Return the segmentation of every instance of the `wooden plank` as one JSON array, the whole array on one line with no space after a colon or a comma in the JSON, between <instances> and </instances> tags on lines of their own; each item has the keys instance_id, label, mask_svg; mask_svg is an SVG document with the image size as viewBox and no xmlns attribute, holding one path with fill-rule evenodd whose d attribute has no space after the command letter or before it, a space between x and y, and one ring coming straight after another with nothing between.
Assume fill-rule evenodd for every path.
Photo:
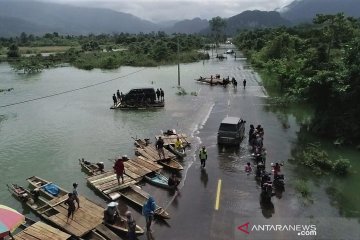
<instances>
[{"instance_id":1,"label":"wooden plank","mask_svg":"<svg viewBox=\"0 0 360 240\"><path fill-rule=\"evenodd\" d=\"M137 159L133 159L133 162L137 163L135 164L140 164L144 166L151 171L157 171L161 168L157 168L154 164L152 164L147 161L145 161L139 158L135 158Z\"/></svg>"},{"instance_id":2,"label":"wooden plank","mask_svg":"<svg viewBox=\"0 0 360 240\"><path fill-rule=\"evenodd\" d=\"M136 150L139 154L153 162L157 161L157 158L155 158L148 154L145 150L141 148L137 148Z\"/></svg>"},{"instance_id":3,"label":"wooden plank","mask_svg":"<svg viewBox=\"0 0 360 240\"><path fill-rule=\"evenodd\" d=\"M142 177L137 174L133 172L129 169L126 169L125 174L131 178L136 180L141 178Z\"/></svg>"},{"instance_id":4,"label":"wooden plank","mask_svg":"<svg viewBox=\"0 0 360 240\"><path fill-rule=\"evenodd\" d=\"M74 212L74 217L71 222L74 222L78 224L83 228L88 229L92 229L98 224L99 220L97 220L97 216L96 215L92 215L87 212L82 209L84 208L79 208L81 209L76 209L75 214ZM60 206L56 206L55 209L64 215L67 215L67 210L66 206L64 206L58 205Z\"/></svg>"},{"instance_id":5,"label":"wooden plank","mask_svg":"<svg viewBox=\"0 0 360 240\"><path fill-rule=\"evenodd\" d=\"M144 174L147 174L151 172L152 172L154 171L150 169L145 166L145 164L140 163L142 162L137 162L132 160L131 163L132 164L136 167L143 169L143 170L147 172Z\"/></svg>"},{"instance_id":6,"label":"wooden plank","mask_svg":"<svg viewBox=\"0 0 360 240\"><path fill-rule=\"evenodd\" d=\"M33 227L32 226L24 230L26 233L38 239L45 240L50 239L59 240L63 240L67 239L72 235L66 234L67 235L62 235L60 230L57 231L60 233L56 233L49 231L45 228L41 228Z\"/></svg>"},{"instance_id":7,"label":"wooden plank","mask_svg":"<svg viewBox=\"0 0 360 240\"><path fill-rule=\"evenodd\" d=\"M106 172L105 173L93 176L87 178L87 180L90 184L92 181L96 181L95 180L103 178L113 174L115 173L112 171L108 171Z\"/></svg>"},{"instance_id":8,"label":"wooden plank","mask_svg":"<svg viewBox=\"0 0 360 240\"><path fill-rule=\"evenodd\" d=\"M93 185L95 185L100 184L104 182L108 182L106 181L111 180L115 178L116 180L116 175L117 174L113 173L111 175L95 180L90 183Z\"/></svg>"},{"instance_id":9,"label":"wooden plank","mask_svg":"<svg viewBox=\"0 0 360 240\"><path fill-rule=\"evenodd\" d=\"M66 219L64 220L60 218L56 215L54 215L50 217L44 217L49 221L50 221L57 226L58 226L65 231L72 235L77 236L75 237L80 237L85 234L84 233L84 232L74 227L73 225L69 224L66 223Z\"/></svg>"},{"instance_id":10,"label":"wooden plank","mask_svg":"<svg viewBox=\"0 0 360 240\"><path fill-rule=\"evenodd\" d=\"M141 160L139 161L144 161L154 166L158 169L162 169L163 167L164 166L160 165L157 163L146 158L142 156L138 156L137 158Z\"/></svg>"},{"instance_id":11,"label":"wooden plank","mask_svg":"<svg viewBox=\"0 0 360 240\"><path fill-rule=\"evenodd\" d=\"M103 213L104 207L97 203L93 202L82 196L79 196L80 203L81 207L82 205L88 209L89 209L93 212L95 212L102 217L103 217Z\"/></svg>"},{"instance_id":12,"label":"wooden plank","mask_svg":"<svg viewBox=\"0 0 360 240\"><path fill-rule=\"evenodd\" d=\"M48 202L48 206L49 204L52 208L53 207L57 205L62 203L68 199L68 195L64 195L64 196L56 198L53 199Z\"/></svg>"},{"instance_id":13,"label":"wooden plank","mask_svg":"<svg viewBox=\"0 0 360 240\"><path fill-rule=\"evenodd\" d=\"M17 240L17 239L32 240L40 240L37 238L27 234L27 233L23 231L13 237L16 239Z\"/></svg>"},{"instance_id":14,"label":"wooden plank","mask_svg":"<svg viewBox=\"0 0 360 240\"><path fill-rule=\"evenodd\" d=\"M122 185L118 185L118 186L111 189L109 189L104 191L103 190L104 194L108 195L109 194L120 190L128 187L132 185L138 183L134 180L132 181Z\"/></svg>"},{"instance_id":15,"label":"wooden plank","mask_svg":"<svg viewBox=\"0 0 360 240\"><path fill-rule=\"evenodd\" d=\"M123 164L132 171L141 176L143 176L150 172L152 172L148 169L146 169L142 166L138 165L133 162L127 162Z\"/></svg>"},{"instance_id":16,"label":"wooden plank","mask_svg":"<svg viewBox=\"0 0 360 240\"><path fill-rule=\"evenodd\" d=\"M106 236L107 239L112 240L121 240L121 238L115 234L109 229L105 226L105 225L101 224L97 226L96 229L98 231L102 234L100 235Z\"/></svg>"},{"instance_id":17,"label":"wooden plank","mask_svg":"<svg viewBox=\"0 0 360 240\"><path fill-rule=\"evenodd\" d=\"M43 229L49 232L56 234L64 239L67 239L71 237L72 236L58 229L51 226L40 221L39 221L32 225L31 226L31 227L41 229Z\"/></svg>"},{"instance_id":18,"label":"wooden plank","mask_svg":"<svg viewBox=\"0 0 360 240\"><path fill-rule=\"evenodd\" d=\"M114 187L124 185L130 182L131 182L135 181L131 178L127 176L124 176L124 183L118 184L117 180L115 180L111 182L101 186L101 187L97 188L101 191L105 191Z\"/></svg>"}]
</instances>

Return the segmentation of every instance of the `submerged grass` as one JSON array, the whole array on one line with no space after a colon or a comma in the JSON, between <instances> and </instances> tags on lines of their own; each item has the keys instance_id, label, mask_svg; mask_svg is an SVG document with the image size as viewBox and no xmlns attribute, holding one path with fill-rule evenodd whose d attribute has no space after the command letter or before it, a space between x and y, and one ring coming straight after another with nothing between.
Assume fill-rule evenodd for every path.
<instances>
[{"instance_id":1,"label":"submerged grass","mask_svg":"<svg viewBox=\"0 0 360 240\"><path fill-rule=\"evenodd\" d=\"M301 179L297 179L294 184L296 192L300 193L300 194L304 201L304 204L308 204L313 203L312 194L310 188L310 187L307 181Z\"/></svg>"}]
</instances>

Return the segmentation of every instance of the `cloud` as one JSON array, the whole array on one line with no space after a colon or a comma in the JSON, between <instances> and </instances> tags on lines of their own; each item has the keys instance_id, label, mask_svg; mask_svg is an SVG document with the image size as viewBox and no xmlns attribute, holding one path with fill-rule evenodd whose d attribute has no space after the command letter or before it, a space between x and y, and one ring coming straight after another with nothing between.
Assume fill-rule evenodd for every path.
<instances>
[{"instance_id":1,"label":"cloud","mask_svg":"<svg viewBox=\"0 0 360 240\"><path fill-rule=\"evenodd\" d=\"M247 10L265 10L270 11L288 4L293 0L41 0L47 2L54 2L93 7L107 8L122 12L129 13L141 18L157 22L160 21L172 20L191 19L197 17L204 19L211 19L212 17L219 16L225 18L233 16Z\"/></svg>"}]
</instances>

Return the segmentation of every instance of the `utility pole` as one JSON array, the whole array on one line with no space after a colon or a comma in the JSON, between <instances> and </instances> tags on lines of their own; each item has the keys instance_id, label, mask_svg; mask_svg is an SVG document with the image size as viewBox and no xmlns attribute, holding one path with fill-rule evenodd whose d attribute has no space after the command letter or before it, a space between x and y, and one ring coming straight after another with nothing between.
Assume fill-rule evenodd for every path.
<instances>
[{"instance_id":1,"label":"utility pole","mask_svg":"<svg viewBox=\"0 0 360 240\"><path fill-rule=\"evenodd\" d=\"M178 36L177 43L177 53L178 57L177 55L178 60L177 58L178 62L178 85L180 88L180 66L179 51L180 53L179 47L180 49L179 42L179 38Z\"/></svg>"}]
</instances>

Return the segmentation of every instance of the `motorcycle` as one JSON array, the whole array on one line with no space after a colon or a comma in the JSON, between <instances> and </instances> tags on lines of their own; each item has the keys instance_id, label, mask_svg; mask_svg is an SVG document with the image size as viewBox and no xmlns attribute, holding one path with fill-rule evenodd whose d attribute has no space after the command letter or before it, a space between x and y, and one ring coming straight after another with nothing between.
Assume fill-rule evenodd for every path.
<instances>
[{"instance_id":1,"label":"motorcycle","mask_svg":"<svg viewBox=\"0 0 360 240\"><path fill-rule=\"evenodd\" d=\"M280 190L284 190L285 186L284 179L284 175L282 174L276 174L278 175L274 175L273 186L274 184L275 189Z\"/></svg>"},{"instance_id":2,"label":"motorcycle","mask_svg":"<svg viewBox=\"0 0 360 240\"><path fill-rule=\"evenodd\" d=\"M256 168L255 175L256 179L259 179L260 180L265 171L265 165L261 163L259 163Z\"/></svg>"},{"instance_id":3,"label":"motorcycle","mask_svg":"<svg viewBox=\"0 0 360 240\"><path fill-rule=\"evenodd\" d=\"M268 173L264 172L264 173L261 179L261 187L262 191L261 196L264 200L266 200L270 201L273 194L273 189L272 185L273 185L270 177Z\"/></svg>"}]
</instances>

